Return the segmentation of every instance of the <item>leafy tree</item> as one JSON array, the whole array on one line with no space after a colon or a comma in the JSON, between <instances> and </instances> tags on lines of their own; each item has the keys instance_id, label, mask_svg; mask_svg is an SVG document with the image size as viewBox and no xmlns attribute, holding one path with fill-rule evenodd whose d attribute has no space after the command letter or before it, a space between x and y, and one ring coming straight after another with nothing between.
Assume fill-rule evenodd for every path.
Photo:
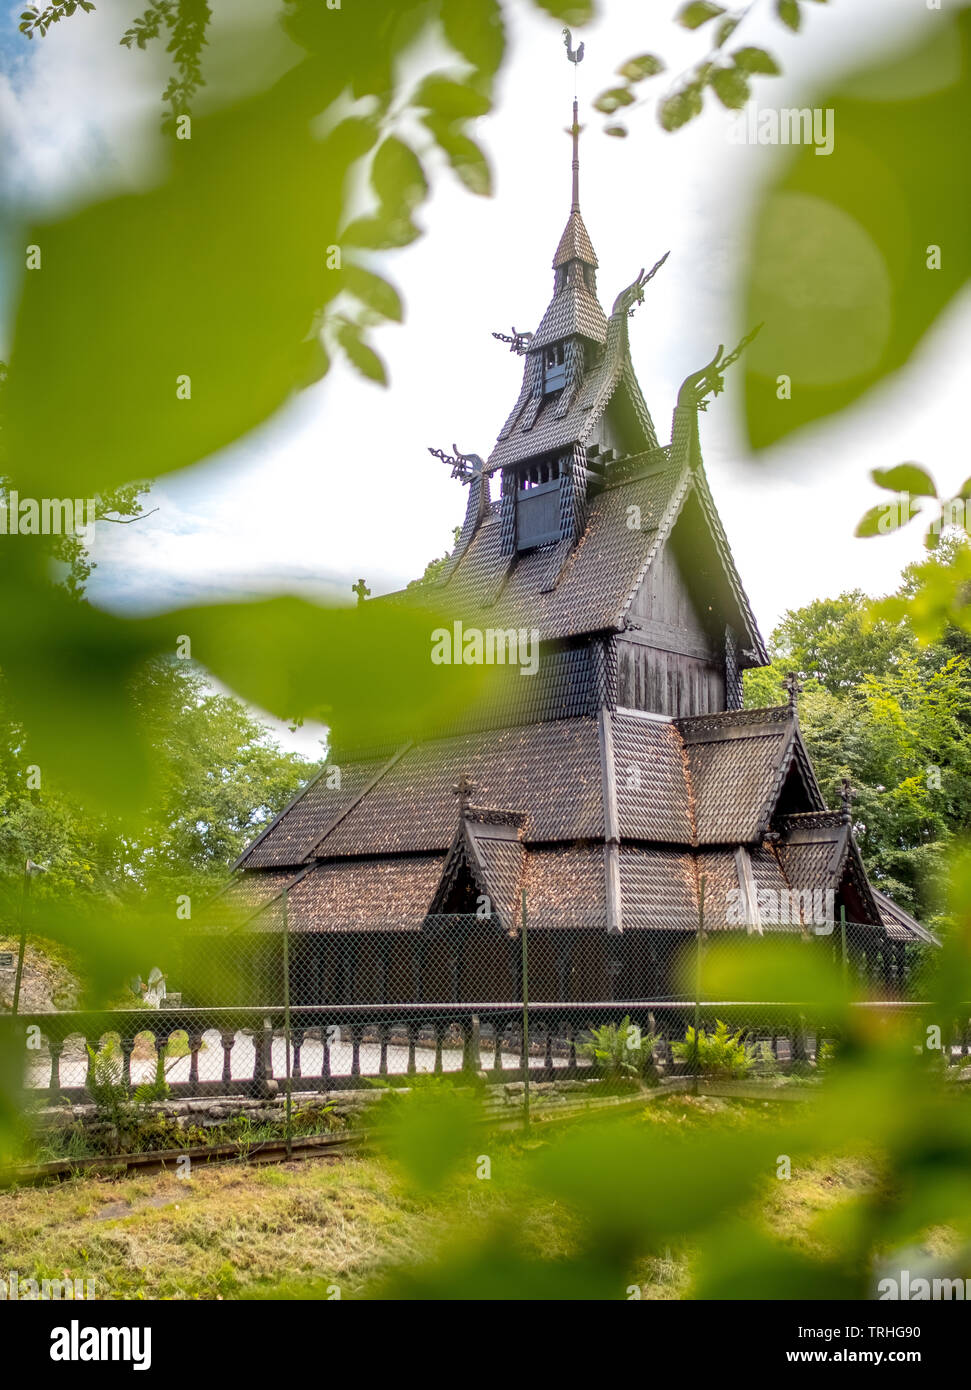
<instances>
[{"instance_id":1,"label":"leafy tree","mask_svg":"<svg viewBox=\"0 0 971 1390\"><path fill-rule=\"evenodd\" d=\"M935 922L940 911L948 851L955 839L971 830L971 663L963 649L963 634L947 631L937 643L921 646L906 616L875 618L862 591L853 591L788 611L770 638L771 666L746 673L746 704L751 707L782 702L786 671L796 671L805 685L799 704L800 723L828 804L837 805L842 778L849 778L855 790L854 820L863 858L875 883L924 921ZM897 595L911 593L918 578L912 565L905 572ZM951 544L935 565L948 564L956 551Z\"/></svg>"},{"instance_id":2,"label":"leafy tree","mask_svg":"<svg viewBox=\"0 0 971 1390\"><path fill-rule=\"evenodd\" d=\"M419 578L409 581L406 587L410 589L433 582L441 576L451 556L452 551L446 551L442 556L431 561L427 564L423 573ZM461 532L461 527L457 526L453 528L453 549L458 542Z\"/></svg>"},{"instance_id":3,"label":"leafy tree","mask_svg":"<svg viewBox=\"0 0 971 1390\"><path fill-rule=\"evenodd\" d=\"M46 864L48 871L32 888L40 897L105 896L117 900L174 883L180 892L221 881L230 865L263 825L289 802L318 765L280 748L267 730L236 697L213 693L202 672L187 662L151 662L133 686L132 695L161 771L158 795L145 809L140 822L85 805L43 776L40 787L32 786L32 761L27 733L0 703L0 874L15 899L26 859Z\"/></svg>"}]
</instances>

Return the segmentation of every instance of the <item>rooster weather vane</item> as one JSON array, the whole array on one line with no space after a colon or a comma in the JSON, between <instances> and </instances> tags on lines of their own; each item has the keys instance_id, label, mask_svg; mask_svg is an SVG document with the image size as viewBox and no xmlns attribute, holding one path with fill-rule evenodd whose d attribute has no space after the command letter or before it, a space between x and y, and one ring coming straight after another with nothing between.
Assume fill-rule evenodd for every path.
<instances>
[{"instance_id":1,"label":"rooster weather vane","mask_svg":"<svg viewBox=\"0 0 971 1390\"><path fill-rule=\"evenodd\" d=\"M577 64L583 60L585 47L582 40L575 51L572 46L572 34L570 28L564 28L562 32L564 44L568 59L572 64Z\"/></svg>"}]
</instances>

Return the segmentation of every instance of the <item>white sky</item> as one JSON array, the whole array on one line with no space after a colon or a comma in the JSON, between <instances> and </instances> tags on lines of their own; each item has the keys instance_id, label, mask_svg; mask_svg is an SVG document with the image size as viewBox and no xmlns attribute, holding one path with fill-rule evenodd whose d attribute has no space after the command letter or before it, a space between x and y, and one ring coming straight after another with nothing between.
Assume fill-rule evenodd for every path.
<instances>
[{"instance_id":1,"label":"white sky","mask_svg":"<svg viewBox=\"0 0 971 1390\"><path fill-rule=\"evenodd\" d=\"M465 491L427 451L429 444L487 454L520 386L522 362L491 338L491 329L535 328L552 292L551 258L569 210L571 78L556 24L523 3L513 13L512 58L503 71L497 114L479 123L478 137L493 161L494 199L475 199L443 171L418 219L428 235L377 263L403 292L407 325L380 329L371 338L390 368L390 390L370 385L341 365L244 443L152 488L153 517L131 527L101 527L90 596L109 607L151 607L281 588L348 593L360 574L375 593L399 587L445 549L465 507ZM866 542L852 536L859 515L877 499L868 469L916 458L946 486L960 484L971 470L956 416L965 404L960 362L971 338L971 295L940 324L910 367L836 423L805 432L756 465L746 458L739 421L741 373L700 419L706 467L743 580L765 635L786 609L856 585L874 594L894 587L901 567L922 552L918 528ZM669 248L672 254L631 323L633 359L661 441L667 440L677 388L686 374L708 360L719 341L732 345L748 327L736 318L733 292L750 194L771 173L778 150L729 143L730 118L707 97L704 116L673 136L659 130L652 103L629 114L630 138L612 141L589 106L581 149L581 204L600 263L600 297L607 310L617 292ZM145 131L154 132L165 68L142 81L156 59L120 48L117 37L141 6L107 1L91 16L76 16L30 46L14 32L19 5L5 5L0 37L1 186L6 196L38 198L133 180ZM793 36L760 5L738 33L738 42L762 43L780 59L786 77L756 82L759 105L797 105L809 89L905 34L918 38L941 18L920 0L833 0L827 5L805 3L803 32ZM642 51L659 52L674 72L701 55L705 42L670 23L678 4L601 0L605 18L583 31L587 57L578 70L581 108L609 83L619 62ZM211 0L218 21L253 6ZM663 94L663 75L642 89Z\"/></svg>"}]
</instances>

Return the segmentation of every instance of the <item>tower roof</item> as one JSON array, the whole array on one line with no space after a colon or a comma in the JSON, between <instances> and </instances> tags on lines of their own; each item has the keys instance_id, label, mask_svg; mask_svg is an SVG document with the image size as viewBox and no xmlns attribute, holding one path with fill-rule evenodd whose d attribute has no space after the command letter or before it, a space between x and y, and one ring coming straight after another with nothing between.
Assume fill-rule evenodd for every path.
<instances>
[{"instance_id":1,"label":"tower roof","mask_svg":"<svg viewBox=\"0 0 971 1390\"><path fill-rule=\"evenodd\" d=\"M559 242L552 265L556 269L572 260L579 260L595 268L599 264L589 236L578 207L572 209L567 223Z\"/></svg>"}]
</instances>

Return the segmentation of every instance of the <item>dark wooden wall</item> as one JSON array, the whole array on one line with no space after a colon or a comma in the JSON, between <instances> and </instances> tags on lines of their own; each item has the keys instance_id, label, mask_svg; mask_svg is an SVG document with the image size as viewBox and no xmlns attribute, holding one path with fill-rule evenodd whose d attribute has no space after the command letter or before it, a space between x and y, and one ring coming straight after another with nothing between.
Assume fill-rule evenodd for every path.
<instances>
[{"instance_id":1,"label":"dark wooden wall","mask_svg":"<svg viewBox=\"0 0 971 1390\"><path fill-rule=\"evenodd\" d=\"M681 716L718 712L726 708L723 644L714 638L684 577L673 548L669 542L657 556L636 595L629 614L633 627L618 640L618 703L623 706L666 715Z\"/></svg>"}]
</instances>

